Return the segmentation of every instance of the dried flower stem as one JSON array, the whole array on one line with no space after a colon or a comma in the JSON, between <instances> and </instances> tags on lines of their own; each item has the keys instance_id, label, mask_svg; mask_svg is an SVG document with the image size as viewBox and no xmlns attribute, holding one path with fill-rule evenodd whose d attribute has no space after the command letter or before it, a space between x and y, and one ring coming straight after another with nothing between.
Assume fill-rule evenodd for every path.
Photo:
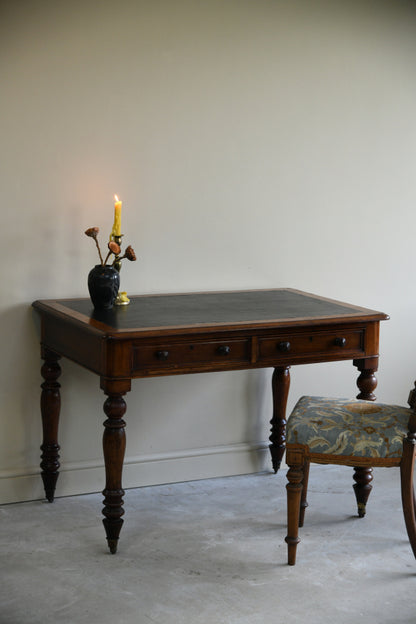
<instances>
[{"instance_id":1,"label":"dried flower stem","mask_svg":"<svg viewBox=\"0 0 416 624\"><path fill-rule=\"evenodd\" d=\"M112 251L110 250L107 255L103 264L104 265L106 265L109 258L112 253Z\"/></svg>"},{"instance_id":2,"label":"dried flower stem","mask_svg":"<svg viewBox=\"0 0 416 624\"><path fill-rule=\"evenodd\" d=\"M94 237L95 243L97 248L101 263L101 265L104 265L105 263L104 264L102 256L98 242L97 237Z\"/></svg>"}]
</instances>

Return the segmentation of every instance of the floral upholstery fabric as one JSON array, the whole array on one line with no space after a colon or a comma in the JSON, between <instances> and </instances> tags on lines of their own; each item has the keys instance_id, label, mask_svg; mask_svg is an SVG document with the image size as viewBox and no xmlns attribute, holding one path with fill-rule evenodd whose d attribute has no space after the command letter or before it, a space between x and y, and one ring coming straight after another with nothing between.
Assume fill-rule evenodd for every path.
<instances>
[{"instance_id":1,"label":"floral upholstery fabric","mask_svg":"<svg viewBox=\"0 0 416 624\"><path fill-rule=\"evenodd\" d=\"M407 433L408 420L412 412L410 408L351 399L338 399L304 396L299 400L288 419L286 435L287 444L299 444L308 446L311 452L316 453L365 457L393 458L402 456L402 442Z\"/></svg>"}]
</instances>

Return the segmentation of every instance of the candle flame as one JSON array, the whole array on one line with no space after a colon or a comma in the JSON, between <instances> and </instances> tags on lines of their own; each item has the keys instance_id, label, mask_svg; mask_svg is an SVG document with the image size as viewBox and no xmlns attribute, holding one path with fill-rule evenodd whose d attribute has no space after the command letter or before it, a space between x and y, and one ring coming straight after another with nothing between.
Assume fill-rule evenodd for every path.
<instances>
[{"instance_id":1,"label":"candle flame","mask_svg":"<svg viewBox=\"0 0 416 624\"><path fill-rule=\"evenodd\" d=\"M115 202L116 200L118 203L119 199L117 195L116 195L114 195Z\"/></svg>"}]
</instances>

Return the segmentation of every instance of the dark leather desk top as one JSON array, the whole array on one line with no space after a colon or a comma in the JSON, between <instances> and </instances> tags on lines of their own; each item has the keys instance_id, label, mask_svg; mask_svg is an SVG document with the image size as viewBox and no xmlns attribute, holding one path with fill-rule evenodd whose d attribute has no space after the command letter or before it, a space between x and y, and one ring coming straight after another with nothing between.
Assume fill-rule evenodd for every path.
<instances>
[{"instance_id":1,"label":"dark leather desk top","mask_svg":"<svg viewBox=\"0 0 416 624\"><path fill-rule=\"evenodd\" d=\"M310 324L317 322L334 323L343 320L383 320L389 317L383 313L291 289L263 290L132 296L130 306L116 306L110 310L94 311L90 299L76 299L41 301L35 302L34 306L42 310L54 310L77 319L104 331L117 332L160 330L176 328L252 325L267 327L269 325L300 324L306 321Z\"/></svg>"}]
</instances>

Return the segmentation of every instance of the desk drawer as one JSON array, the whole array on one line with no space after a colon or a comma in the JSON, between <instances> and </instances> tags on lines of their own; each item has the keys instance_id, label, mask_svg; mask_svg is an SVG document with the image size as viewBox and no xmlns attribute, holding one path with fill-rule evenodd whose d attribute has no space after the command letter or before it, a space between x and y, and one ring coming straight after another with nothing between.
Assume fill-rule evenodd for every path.
<instances>
[{"instance_id":1,"label":"desk drawer","mask_svg":"<svg viewBox=\"0 0 416 624\"><path fill-rule=\"evenodd\" d=\"M364 343L365 329L346 330L311 333L301 333L293 335L283 334L259 340L259 360L272 360L277 354L281 356L287 355L289 359L298 356L328 355L341 356L344 354L349 357L354 354L358 356L364 353Z\"/></svg>"},{"instance_id":2,"label":"desk drawer","mask_svg":"<svg viewBox=\"0 0 416 624\"><path fill-rule=\"evenodd\" d=\"M156 370L171 368L185 368L190 365L203 367L210 364L214 366L230 363L244 363L250 361L250 340L229 340L227 341L200 341L180 343L156 343L149 345L133 345L133 371L148 369Z\"/></svg>"}]
</instances>

